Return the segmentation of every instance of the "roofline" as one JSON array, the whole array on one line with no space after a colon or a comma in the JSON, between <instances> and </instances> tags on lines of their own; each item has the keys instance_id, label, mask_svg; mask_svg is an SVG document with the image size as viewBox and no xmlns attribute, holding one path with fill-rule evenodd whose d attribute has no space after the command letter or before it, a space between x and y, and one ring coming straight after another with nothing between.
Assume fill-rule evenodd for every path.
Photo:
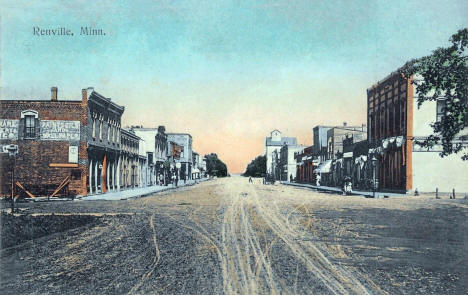
<instances>
[{"instance_id":1,"label":"roofline","mask_svg":"<svg viewBox=\"0 0 468 295\"><path fill-rule=\"evenodd\" d=\"M135 134L128 130L124 128L121 128L121 132L124 133L125 133L134 137L141 140L141 138Z\"/></svg>"},{"instance_id":2,"label":"roofline","mask_svg":"<svg viewBox=\"0 0 468 295\"><path fill-rule=\"evenodd\" d=\"M157 126L156 128L146 127L140 128L142 127L127 127L133 130L137 130L150 131L158 131L158 130Z\"/></svg>"},{"instance_id":3,"label":"roofline","mask_svg":"<svg viewBox=\"0 0 468 295\"><path fill-rule=\"evenodd\" d=\"M89 97L90 100L93 95L102 101L104 101L115 108L123 113L125 109L125 107L123 106L121 106L112 101L111 98L107 98L100 94L96 91L93 90Z\"/></svg>"},{"instance_id":4,"label":"roofline","mask_svg":"<svg viewBox=\"0 0 468 295\"><path fill-rule=\"evenodd\" d=\"M363 130L359 130L351 129L352 128L360 128L358 129L366 128L367 130L367 126L365 125L363 126L338 126L331 128L334 129L341 129L353 131L361 131Z\"/></svg>"},{"instance_id":5,"label":"roofline","mask_svg":"<svg viewBox=\"0 0 468 295\"><path fill-rule=\"evenodd\" d=\"M315 125L317 126L313 127L313 129L322 127L323 128L332 128L336 126L326 125Z\"/></svg>"},{"instance_id":6,"label":"roofline","mask_svg":"<svg viewBox=\"0 0 468 295\"><path fill-rule=\"evenodd\" d=\"M191 137L192 137L191 134L185 133L165 133L168 135L187 135Z\"/></svg>"},{"instance_id":7,"label":"roofline","mask_svg":"<svg viewBox=\"0 0 468 295\"><path fill-rule=\"evenodd\" d=\"M0 99L0 102L10 103L19 103L38 102L44 103L46 102L51 103L55 103L59 102L59 103L63 102L70 103L77 103L81 104L83 102L80 100L61 100L53 101L49 99L33 99L29 100L25 99L20 100L8 99Z\"/></svg>"},{"instance_id":8,"label":"roofline","mask_svg":"<svg viewBox=\"0 0 468 295\"><path fill-rule=\"evenodd\" d=\"M408 67L408 62L396 70L392 72L383 78L383 79L376 82L369 88L366 90L368 91L376 89L379 85L383 84L396 75L401 73L401 71Z\"/></svg>"}]
</instances>

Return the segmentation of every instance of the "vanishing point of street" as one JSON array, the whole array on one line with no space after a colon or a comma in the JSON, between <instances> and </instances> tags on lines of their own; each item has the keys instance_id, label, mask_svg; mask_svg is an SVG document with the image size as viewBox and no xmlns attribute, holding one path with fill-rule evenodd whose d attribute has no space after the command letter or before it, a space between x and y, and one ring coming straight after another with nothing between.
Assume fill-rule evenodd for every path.
<instances>
[{"instance_id":1,"label":"vanishing point of street","mask_svg":"<svg viewBox=\"0 0 468 295\"><path fill-rule=\"evenodd\" d=\"M260 178L251 183L244 177L233 176L229 178L217 179L141 198L117 201L87 201L35 202L19 204L22 227L9 215L3 215L2 277L0 290L2 294L191 294L396 294L407 293L430 294L462 294L466 289L467 262L466 258L468 201L461 199L436 199L431 196L378 199L322 193L312 190L282 185L263 185Z\"/></svg>"}]
</instances>

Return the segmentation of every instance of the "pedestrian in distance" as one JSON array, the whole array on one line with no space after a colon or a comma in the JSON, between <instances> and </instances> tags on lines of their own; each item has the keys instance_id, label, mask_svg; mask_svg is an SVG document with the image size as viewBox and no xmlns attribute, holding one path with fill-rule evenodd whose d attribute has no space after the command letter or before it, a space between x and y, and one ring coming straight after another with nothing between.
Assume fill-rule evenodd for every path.
<instances>
[{"instance_id":1,"label":"pedestrian in distance","mask_svg":"<svg viewBox=\"0 0 468 295\"><path fill-rule=\"evenodd\" d=\"M249 177L249 183L252 183L253 182L252 177Z\"/></svg>"}]
</instances>

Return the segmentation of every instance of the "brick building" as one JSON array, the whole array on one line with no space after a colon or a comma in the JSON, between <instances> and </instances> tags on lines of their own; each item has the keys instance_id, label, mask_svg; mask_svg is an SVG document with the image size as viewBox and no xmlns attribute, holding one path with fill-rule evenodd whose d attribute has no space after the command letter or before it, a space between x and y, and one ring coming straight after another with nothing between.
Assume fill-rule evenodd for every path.
<instances>
[{"instance_id":1,"label":"brick building","mask_svg":"<svg viewBox=\"0 0 468 295\"><path fill-rule=\"evenodd\" d=\"M382 155L377 155L379 160L376 170L378 177L378 185L380 189L397 190L404 191L412 189L412 158L413 116L414 90L410 79L406 79L400 74L396 72L390 75L367 90L368 115L368 140L371 146L378 147L387 139L400 137L400 144L394 146L390 146Z\"/></svg>"},{"instance_id":2,"label":"brick building","mask_svg":"<svg viewBox=\"0 0 468 295\"><path fill-rule=\"evenodd\" d=\"M432 149L422 148L416 143L423 140L433 132L430 124L443 117L445 98L441 97L434 101L428 101L423 103L419 109L417 105L417 94L412 83L413 77L408 79L402 76L401 71L396 71L377 83L367 90L368 116L368 136L369 144L372 148L371 152L379 160L376 170L379 189L391 191L411 191L417 189L421 191L434 191L436 187L441 191L449 191L453 188L464 192L468 192L468 169L466 169L466 163L461 160L459 155L451 155L442 159L439 155L441 146L436 146ZM464 128L461 133L456 136L455 140L462 145L468 146L468 128ZM468 126L468 118L464 125Z\"/></svg>"},{"instance_id":3,"label":"brick building","mask_svg":"<svg viewBox=\"0 0 468 295\"><path fill-rule=\"evenodd\" d=\"M88 102L87 116L87 126L86 131L88 158L88 180L87 185L89 194L102 193L111 190L120 190L121 184L119 175L121 163L120 159L121 141L121 117L124 111L124 107L116 104L107 98L98 93L92 88L82 90L83 101L86 98Z\"/></svg>"},{"instance_id":4,"label":"brick building","mask_svg":"<svg viewBox=\"0 0 468 295\"><path fill-rule=\"evenodd\" d=\"M296 161L296 181L298 182L311 183L315 184L315 179L313 171L314 167L314 161L313 157L314 153L314 146L305 147L304 150L294 153L294 157Z\"/></svg>"},{"instance_id":5,"label":"brick building","mask_svg":"<svg viewBox=\"0 0 468 295\"><path fill-rule=\"evenodd\" d=\"M6 145L13 144L18 146L18 151L15 167L7 154L0 154L0 160L8 165L1 165L0 178L0 195L11 195L11 176L14 168L14 183L18 182L23 188L36 196L67 195L86 195L90 192L104 191L109 187L106 172L118 153L119 147L115 140L111 140L112 136L119 137L120 118L124 108L116 105L108 99L96 92L91 88L83 89L81 100L58 100L58 91L57 87L51 87L51 100L0 100L0 145ZM25 194L20 185L15 185L15 194ZM115 108L115 112L110 112L108 108ZM111 150L115 145L115 153Z\"/></svg>"}]
</instances>

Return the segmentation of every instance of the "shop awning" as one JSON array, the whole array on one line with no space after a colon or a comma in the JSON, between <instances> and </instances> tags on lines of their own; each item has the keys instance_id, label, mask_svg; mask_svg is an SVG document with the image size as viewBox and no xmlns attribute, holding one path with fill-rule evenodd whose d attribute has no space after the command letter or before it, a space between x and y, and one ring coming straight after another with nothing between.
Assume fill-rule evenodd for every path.
<instances>
[{"instance_id":1,"label":"shop awning","mask_svg":"<svg viewBox=\"0 0 468 295\"><path fill-rule=\"evenodd\" d=\"M332 160L327 160L323 162L313 171L316 173L330 173L331 169L331 166Z\"/></svg>"},{"instance_id":2,"label":"shop awning","mask_svg":"<svg viewBox=\"0 0 468 295\"><path fill-rule=\"evenodd\" d=\"M355 159L355 164L359 164L361 170L362 168L363 170L364 165L367 160L367 156L363 155L360 156Z\"/></svg>"}]
</instances>

